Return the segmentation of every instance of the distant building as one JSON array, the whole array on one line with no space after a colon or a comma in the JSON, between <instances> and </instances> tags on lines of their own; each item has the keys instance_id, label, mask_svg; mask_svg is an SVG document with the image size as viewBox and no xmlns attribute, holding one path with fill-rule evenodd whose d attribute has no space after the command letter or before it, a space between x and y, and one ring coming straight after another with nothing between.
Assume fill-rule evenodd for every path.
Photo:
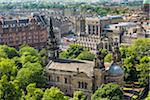
<instances>
[{"instance_id":1,"label":"distant building","mask_svg":"<svg viewBox=\"0 0 150 100\"><path fill-rule=\"evenodd\" d=\"M77 35L81 36L79 35L84 35L85 33L85 17L81 16L77 16L78 17L74 17L72 20L74 29L75 29L74 31Z\"/></svg>"},{"instance_id":2,"label":"distant building","mask_svg":"<svg viewBox=\"0 0 150 100\"><path fill-rule=\"evenodd\" d=\"M146 31L143 27L144 26L139 25L139 24L132 22L122 22L117 24L112 24L108 26L108 27L104 29L106 31L106 35L110 38L111 38L116 41L120 44L126 44L128 45L134 43L132 42L138 38L147 38Z\"/></svg>"},{"instance_id":3,"label":"distant building","mask_svg":"<svg viewBox=\"0 0 150 100\"><path fill-rule=\"evenodd\" d=\"M55 16L51 16L53 24L53 26L58 28L60 31L60 33L62 36L67 34L73 30L73 24L72 23L67 17L63 16L57 16L53 17Z\"/></svg>"},{"instance_id":4,"label":"distant building","mask_svg":"<svg viewBox=\"0 0 150 100\"><path fill-rule=\"evenodd\" d=\"M102 44L103 42L103 46L102 47L107 49L110 50L110 42L108 41L102 41L103 35L107 33L104 30L104 28L111 24L116 24L120 22L123 22L123 20L122 16L108 16L104 17L89 17L85 18L85 23L84 23L83 17L81 22L81 19L77 21L80 21L78 22L79 24L77 28L80 28L80 31L83 27L83 30L85 30L85 32L82 31L83 32L79 31L77 32L78 36L77 41L76 39L75 44L78 44L88 48L90 50L95 52L97 47L97 45L101 44L100 43Z\"/></svg>"},{"instance_id":5,"label":"distant building","mask_svg":"<svg viewBox=\"0 0 150 100\"><path fill-rule=\"evenodd\" d=\"M0 44L4 44L9 46L17 48L23 44L27 44L37 49L41 49L46 48L47 40L48 38L47 21L43 15L40 15L36 13L35 13L31 15L33 16L25 17L21 17L5 19L4 17L0 17ZM60 32L59 29L54 28L54 32L56 33ZM60 41L60 36L58 36L58 41Z\"/></svg>"},{"instance_id":6,"label":"distant building","mask_svg":"<svg viewBox=\"0 0 150 100\"><path fill-rule=\"evenodd\" d=\"M144 12L149 13L150 9L150 1L148 0L143 0L143 8Z\"/></svg>"},{"instance_id":7,"label":"distant building","mask_svg":"<svg viewBox=\"0 0 150 100\"><path fill-rule=\"evenodd\" d=\"M21 45L24 44L28 44L38 49L45 47L46 45L45 46L47 39L47 30L46 23L44 17L45 16L37 15L33 15L33 16L26 18L19 18L19 17L15 19L11 18L10 19L6 19L2 17L0 19L0 44L4 44L17 48Z\"/></svg>"},{"instance_id":8,"label":"distant building","mask_svg":"<svg viewBox=\"0 0 150 100\"><path fill-rule=\"evenodd\" d=\"M102 17L98 18L100 17L92 18L86 18L85 20L86 30L86 34L92 35L96 35L101 36L101 35L103 31L103 27L104 29L107 25L111 24L115 24L123 21L123 20L122 16L108 16L106 17Z\"/></svg>"}]
</instances>

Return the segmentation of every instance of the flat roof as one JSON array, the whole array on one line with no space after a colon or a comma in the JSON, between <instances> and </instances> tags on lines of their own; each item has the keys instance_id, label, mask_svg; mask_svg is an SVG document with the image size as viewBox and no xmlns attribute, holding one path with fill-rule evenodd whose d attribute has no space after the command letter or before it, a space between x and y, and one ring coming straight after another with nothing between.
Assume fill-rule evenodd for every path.
<instances>
[{"instance_id":1,"label":"flat roof","mask_svg":"<svg viewBox=\"0 0 150 100\"><path fill-rule=\"evenodd\" d=\"M122 27L130 26L128 27L132 26L136 26L138 24L131 22L121 22L117 24L112 24L108 26L124 26Z\"/></svg>"}]
</instances>

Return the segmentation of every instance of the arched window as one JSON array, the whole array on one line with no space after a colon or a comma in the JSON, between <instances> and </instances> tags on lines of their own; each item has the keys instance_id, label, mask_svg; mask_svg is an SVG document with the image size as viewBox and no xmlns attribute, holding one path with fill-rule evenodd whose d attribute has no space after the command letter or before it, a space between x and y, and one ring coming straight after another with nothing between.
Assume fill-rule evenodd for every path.
<instances>
[{"instance_id":1,"label":"arched window","mask_svg":"<svg viewBox=\"0 0 150 100\"><path fill-rule=\"evenodd\" d=\"M81 86L83 86L80 88L84 88L84 84L83 81Z\"/></svg>"},{"instance_id":2,"label":"arched window","mask_svg":"<svg viewBox=\"0 0 150 100\"><path fill-rule=\"evenodd\" d=\"M87 89L87 85L89 84L85 83L85 87L83 88Z\"/></svg>"}]
</instances>

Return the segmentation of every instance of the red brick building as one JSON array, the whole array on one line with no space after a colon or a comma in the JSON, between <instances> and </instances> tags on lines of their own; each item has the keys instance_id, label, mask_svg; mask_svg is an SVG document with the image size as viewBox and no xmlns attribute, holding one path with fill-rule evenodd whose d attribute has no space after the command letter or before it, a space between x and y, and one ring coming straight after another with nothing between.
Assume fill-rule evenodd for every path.
<instances>
[{"instance_id":1,"label":"red brick building","mask_svg":"<svg viewBox=\"0 0 150 100\"><path fill-rule=\"evenodd\" d=\"M48 35L47 26L44 16L40 15L34 15L29 17L23 18L11 18L7 19L2 17L0 17L0 44L5 44L9 46L11 46L17 48L23 44L27 44L34 47L38 49L41 49L46 47L46 43Z\"/></svg>"}]
</instances>

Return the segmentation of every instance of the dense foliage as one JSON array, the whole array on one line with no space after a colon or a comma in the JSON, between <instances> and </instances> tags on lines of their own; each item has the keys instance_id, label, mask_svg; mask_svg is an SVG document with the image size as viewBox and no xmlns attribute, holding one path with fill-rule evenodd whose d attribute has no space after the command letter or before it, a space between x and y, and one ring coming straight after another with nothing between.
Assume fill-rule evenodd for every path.
<instances>
[{"instance_id":1,"label":"dense foliage","mask_svg":"<svg viewBox=\"0 0 150 100\"><path fill-rule=\"evenodd\" d=\"M43 73L44 64L43 61L45 50L43 50L39 52L33 48L28 46L23 46L18 50L14 49L14 48L3 45L0 45L0 99L5 100L39 100L43 99L44 100L48 100L60 98L62 98L58 100L67 100L70 98L66 96L65 96L63 92L62 92L57 88L51 87L53 88L47 89L45 90L44 86L46 82ZM120 49L122 58L124 73L125 71L125 80L128 81L132 82L137 81L141 85L139 86L144 86L148 85L149 79L149 70L150 72L149 64L150 58L149 53L150 43L150 39L138 39L135 43L128 47L124 46L123 45ZM122 92L119 87L119 86L109 83L111 84L102 85L92 96L93 100L100 100L98 99L107 100L121 100L122 98ZM81 46L77 45L72 45L64 52L60 55L71 59L92 60L95 58L95 55L91 53L86 49ZM76 91L73 96L72 100L85 100L86 98L82 91ZM112 60L112 56L107 50L103 49L100 50L105 60L105 61L109 62Z\"/></svg>"},{"instance_id":2,"label":"dense foliage","mask_svg":"<svg viewBox=\"0 0 150 100\"><path fill-rule=\"evenodd\" d=\"M148 84L149 74L150 69L149 64L150 58L149 53L150 43L150 39L139 39L135 41L135 43L128 47L123 47L122 46L121 51L123 62L123 66L125 74L125 80L128 81L132 82L134 81L138 81L141 87L142 86L146 86Z\"/></svg>"},{"instance_id":3,"label":"dense foliage","mask_svg":"<svg viewBox=\"0 0 150 100\"><path fill-rule=\"evenodd\" d=\"M108 14L123 14L128 12L130 10L127 8L117 8L103 7L98 6L100 5L95 5L83 4L85 5L81 4L83 5L67 5L66 8L67 8L71 9L69 8L76 9L80 9L81 12L86 13L90 13L88 12L93 13L100 15L101 16L106 16Z\"/></svg>"},{"instance_id":4,"label":"dense foliage","mask_svg":"<svg viewBox=\"0 0 150 100\"><path fill-rule=\"evenodd\" d=\"M86 98L83 92L81 91L75 91L74 94L73 98L70 100L86 100Z\"/></svg>"},{"instance_id":5,"label":"dense foliage","mask_svg":"<svg viewBox=\"0 0 150 100\"><path fill-rule=\"evenodd\" d=\"M90 61L94 60L95 56L95 55L83 47L79 45L73 44L72 45L71 44L67 50L60 53L60 58L66 58L64 59L68 58L66 59L71 59L86 60L90 60Z\"/></svg>"},{"instance_id":6,"label":"dense foliage","mask_svg":"<svg viewBox=\"0 0 150 100\"><path fill-rule=\"evenodd\" d=\"M15 48L9 47L5 45L0 45L0 99L13 100L17 100L21 98L23 91L28 92L24 89L31 83L36 83L38 87L43 87L45 80L45 78L43 74L43 69L41 56L39 55L38 51L33 48L28 46L24 46L20 48L21 49L17 51Z\"/></svg>"},{"instance_id":7,"label":"dense foliage","mask_svg":"<svg viewBox=\"0 0 150 100\"><path fill-rule=\"evenodd\" d=\"M143 100L150 100L150 91L149 90L147 97Z\"/></svg>"},{"instance_id":8,"label":"dense foliage","mask_svg":"<svg viewBox=\"0 0 150 100\"><path fill-rule=\"evenodd\" d=\"M94 94L93 93L92 100L123 100L123 93L119 86L117 84L109 83L107 84L102 85Z\"/></svg>"}]
</instances>

